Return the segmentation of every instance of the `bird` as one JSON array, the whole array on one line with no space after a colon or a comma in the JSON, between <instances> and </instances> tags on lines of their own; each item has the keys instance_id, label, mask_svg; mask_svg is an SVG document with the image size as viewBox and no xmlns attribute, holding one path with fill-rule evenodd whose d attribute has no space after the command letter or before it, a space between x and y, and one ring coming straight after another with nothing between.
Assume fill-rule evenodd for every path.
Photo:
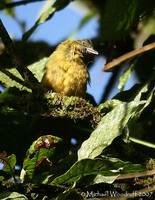
<instances>
[{"instance_id":1,"label":"bird","mask_svg":"<svg viewBox=\"0 0 155 200\"><path fill-rule=\"evenodd\" d=\"M67 40L58 45L58 46L55 51L51 54L45 66L45 72L42 79L41 83L43 87L54 92L63 94L67 96L76 96L80 97L85 98L86 94L87 85L90 81L90 77L87 66L90 60L91 55L96 55L99 53L95 50L94 49L91 41L87 39L78 39L76 40Z\"/></svg>"}]
</instances>

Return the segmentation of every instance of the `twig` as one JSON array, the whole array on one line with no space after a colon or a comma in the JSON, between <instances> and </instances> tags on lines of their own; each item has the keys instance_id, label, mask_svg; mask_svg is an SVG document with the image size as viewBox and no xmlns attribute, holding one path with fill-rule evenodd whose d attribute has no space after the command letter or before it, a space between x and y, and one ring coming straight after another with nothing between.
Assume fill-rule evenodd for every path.
<instances>
[{"instance_id":1,"label":"twig","mask_svg":"<svg viewBox=\"0 0 155 200\"><path fill-rule=\"evenodd\" d=\"M142 47L142 48L137 49L127 53L123 55L109 63L104 66L104 71L112 71L114 67L122 62L135 56L139 54L143 53L152 49L155 48L155 42L152 43L147 45Z\"/></svg>"},{"instance_id":2,"label":"twig","mask_svg":"<svg viewBox=\"0 0 155 200\"><path fill-rule=\"evenodd\" d=\"M0 66L0 71L7 75L9 77L13 80L24 86L25 86L31 89L35 89L34 88L32 85L32 84L29 83L24 81L17 77L13 74L7 70L3 68Z\"/></svg>"},{"instance_id":3,"label":"twig","mask_svg":"<svg viewBox=\"0 0 155 200\"><path fill-rule=\"evenodd\" d=\"M116 180L127 179L141 177L155 175L155 168L154 170L150 170L142 172L135 173L123 174L122 174L116 178Z\"/></svg>"},{"instance_id":4,"label":"twig","mask_svg":"<svg viewBox=\"0 0 155 200\"><path fill-rule=\"evenodd\" d=\"M1 20L0 21L0 36L5 46L12 58L12 62L15 66L18 71L25 80L33 83L38 83L38 81L32 73L27 67L24 62L22 56L18 53L17 52L11 39L3 24Z\"/></svg>"},{"instance_id":5,"label":"twig","mask_svg":"<svg viewBox=\"0 0 155 200\"><path fill-rule=\"evenodd\" d=\"M35 2L40 1L46 1L44 0L25 0L21 1L15 2L5 4L0 6L0 10L1 10L14 7L16 6L25 5L26 4Z\"/></svg>"}]
</instances>

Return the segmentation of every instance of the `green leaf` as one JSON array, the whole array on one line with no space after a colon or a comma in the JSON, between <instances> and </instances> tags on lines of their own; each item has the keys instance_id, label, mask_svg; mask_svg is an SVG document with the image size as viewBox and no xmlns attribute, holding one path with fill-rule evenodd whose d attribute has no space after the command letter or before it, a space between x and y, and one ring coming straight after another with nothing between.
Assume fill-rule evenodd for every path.
<instances>
[{"instance_id":1,"label":"green leaf","mask_svg":"<svg viewBox=\"0 0 155 200\"><path fill-rule=\"evenodd\" d=\"M62 141L60 138L54 136L48 135L38 138L36 141L35 140L28 150L26 154L26 158L24 159L23 168L21 174L21 179L23 182L28 180L29 181L33 181L36 169L39 165L43 163L44 165L51 166L52 164L52 162L50 160L54 154L55 150L55 144L56 144Z\"/></svg>"},{"instance_id":2,"label":"green leaf","mask_svg":"<svg viewBox=\"0 0 155 200\"><path fill-rule=\"evenodd\" d=\"M40 83L42 78L43 77L45 65L48 59L48 57L47 59L46 57L28 66L28 68L34 75L38 80Z\"/></svg>"},{"instance_id":3,"label":"green leaf","mask_svg":"<svg viewBox=\"0 0 155 200\"><path fill-rule=\"evenodd\" d=\"M0 199L3 200L9 200L13 199L13 200L17 199L24 200L28 200L28 199L25 195L15 192L10 192L4 191L6 192L2 192L0 195Z\"/></svg>"},{"instance_id":4,"label":"green leaf","mask_svg":"<svg viewBox=\"0 0 155 200\"><path fill-rule=\"evenodd\" d=\"M108 183L109 181L112 182L116 179L119 174L137 172L145 169L139 164L133 164L129 162L125 162L120 160L116 158L106 158L98 159L100 158L96 159L85 159L78 161L64 174L54 179L51 184L66 184L70 183L77 182L84 177L92 175L95 175L91 183L89 183L89 185L94 184L101 182L105 182ZM100 176L100 181L99 179Z\"/></svg>"},{"instance_id":5,"label":"green leaf","mask_svg":"<svg viewBox=\"0 0 155 200\"><path fill-rule=\"evenodd\" d=\"M9 87L11 88L6 88L5 91L0 94L0 99L9 98L19 97L26 96L29 94L27 91L20 91L18 88L14 87Z\"/></svg>"},{"instance_id":6,"label":"green leaf","mask_svg":"<svg viewBox=\"0 0 155 200\"><path fill-rule=\"evenodd\" d=\"M148 0L148 2L144 0L125 0L127 1L121 0L114 1L112 0L108 0L107 2L106 0L104 7L102 11L101 20L101 28L102 42L122 39L124 37L137 25L139 21L147 16L152 12L154 5L154 0Z\"/></svg>"},{"instance_id":7,"label":"green leaf","mask_svg":"<svg viewBox=\"0 0 155 200\"><path fill-rule=\"evenodd\" d=\"M82 145L78 152L78 160L85 158L93 158L99 155L106 147L110 145L115 138L122 134L123 130L131 116L136 112L138 105L136 102L133 102L129 103L123 103L120 105L116 107L110 112L103 117L96 130L92 132L92 133L88 140L85 141Z\"/></svg>"},{"instance_id":8,"label":"green leaf","mask_svg":"<svg viewBox=\"0 0 155 200\"><path fill-rule=\"evenodd\" d=\"M106 111L110 111L111 110L122 103L122 101L115 99L111 99L113 100L109 100L104 103L100 104L98 107L99 110L103 112Z\"/></svg>"},{"instance_id":9,"label":"green leaf","mask_svg":"<svg viewBox=\"0 0 155 200\"><path fill-rule=\"evenodd\" d=\"M13 154L9 156L5 156L7 155L6 152L4 152L0 154L0 162L1 160L4 165L3 166L3 171L7 172L8 173L12 176L14 177L15 166L16 162L16 156Z\"/></svg>"},{"instance_id":10,"label":"green leaf","mask_svg":"<svg viewBox=\"0 0 155 200\"><path fill-rule=\"evenodd\" d=\"M38 26L51 18L55 12L60 10L67 6L70 2L70 0L56 0L52 6L48 5L50 6L48 7L47 8L42 14L36 22L34 26L28 31L23 35L23 41L25 42L31 35L36 29Z\"/></svg>"},{"instance_id":11,"label":"green leaf","mask_svg":"<svg viewBox=\"0 0 155 200\"><path fill-rule=\"evenodd\" d=\"M14 8L7 8L9 9L4 9L2 10L5 14L13 17L14 15L15 17L15 13ZM5 4L13 3L12 2L12 0L1 0L0 5L0 7L4 8L2 7L6 5Z\"/></svg>"},{"instance_id":12,"label":"green leaf","mask_svg":"<svg viewBox=\"0 0 155 200\"><path fill-rule=\"evenodd\" d=\"M151 84L151 82L152 81L148 82L141 88L139 90L135 95L134 93L134 97L132 101L128 103L124 102L117 106L110 112L103 117L98 126L92 133L90 137L85 141L83 143L81 147L78 152L78 160L86 158L94 158L102 153L103 150L111 144L114 139L123 133L125 126L127 126L129 121L133 118L139 113L142 112L145 107L148 106L151 101L153 93L155 89L155 87L149 91L149 88ZM146 100L141 100L142 94L148 92L149 92L147 95Z\"/></svg>"},{"instance_id":13,"label":"green leaf","mask_svg":"<svg viewBox=\"0 0 155 200\"><path fill-rule=\"evenodd\" d=\"M135 64L134 62L130 67L126 70L125 71L123 74L119 79L118 89L121 91L123 91L123 90L125 86L125 85L130 77L131 76L131 72L133 71Z\"/></svg>"},{"instance_id":14,"label":"green leaf","mask_svg":"<svg viewBox=\"0 0 155 200\"><path fill-rule=\"evenodd\" d=\"M4 177L2 176L0 176L0 182L4 180Z\"/></svg>"}]
</instances>

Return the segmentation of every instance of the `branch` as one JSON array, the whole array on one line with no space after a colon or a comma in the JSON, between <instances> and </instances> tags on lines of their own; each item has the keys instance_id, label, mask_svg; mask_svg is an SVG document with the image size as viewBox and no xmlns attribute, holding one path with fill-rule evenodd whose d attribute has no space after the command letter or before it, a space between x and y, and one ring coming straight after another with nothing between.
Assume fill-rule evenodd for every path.
<instances>
[{"instance_id":1,"label":"branch","mask_svg":"<svg viewBox=\"0 0 155 200\"><path fill-rule=\"evenodd\" d=\"M12 58L12 62L15 66L18 71L25 80L33 83L38 83L38 81L32 73L27 67L24 62L22 56L18 53L17 52L11 39L3 24L1 20L0 21L0 36L7 50Z\"/></svg>"},{"instance_id":2,"label":"branch","mask_svg":"<svg viewBox=\"0 0 155 200\"><path fill-rule=\"evenodd\" d=\"M68 97L61 94L55 93L50 93L43 95L38 97L38 98L31 95L25 97L11 98L0 99L0 107L5 106L11 107L17 109L21 111L27 112L27 109L30 104L34 104L35 102L36 114L39 111L42 116L46 116L46 117L50 116L57 117L65 117L73 119L89 119L93 125L95 125L99 123L103 115L100 110L96 107L93 107L93 105L89 103L85 100L81 98L77 97ZM35 112L35 110L32 111Z\"/></svg>"},{"instance_id":3,"label":"branch","mask_svg":"<svg viewBox=\"0 0 155 200\"><path fill-rule=\"evenodd\" d=\"M135 178L147 176L155 175L155 168L154 170L150 170L136 173L122 174L117 177L116 180L126 179L130 179L133 178L131 179Z\"/></svg>"},{"instance_id":4,"label":"branch","mask_svg":"<svg viewBox=\"0 0 155 200\"><path fill-rule=\"evenodd\" d=\"M63 94L53 93L49 93L45 95L46 101L44 105L43 106L44 110L41 113L42 116L51 116L51 115L55 117L65 117L73 119L88 119L94 124L98 124L100 121L102 117L103 113L101 115L101 111L96 107L93 107L93 105L81 98L73 96L70 97L62 95ZM47 107L47 108L44 107L48 106Z\"/></svg>"},{"instance_id":5,"label":"branch","mask_svg":"<svg viewBox=\"0 0 155 200\"><path fill-rule=\"evenodd\" d=\"M112 71L116 65L120 64L122 62L135 56L150 50L155 48L155 42L152 43L148 45L144 46L141 48L134 50L123 55L109 63L104 66L104 71Z\"/></svg>"},{"instance_id":6,"label":"branch","mask_svg":"<svg viewBox=\"0 0 155 200\"><path fill-rule=\"evenodd\" d=\"M13 74L7 70L0 66L0 71L7 75L9 77L13 80L22 85L31 89L35 89L37 87L35 86L34 88L34 85L28 82L24 81L17 77Z\"/></svg>"},{"instance_id":7,"label":"branch","mask_svg":"<svg viewBox=\"0 0 155 200\"><path fill-rule=\"evenodd\" d=\"M24 0L22 1L15 2L4 4L5 5L0 5L0 10L1 10L14 7L16 6L25 5L26 4L35 2L40 1L46 1L44 0Z\"/></svg>"}]
</instances>

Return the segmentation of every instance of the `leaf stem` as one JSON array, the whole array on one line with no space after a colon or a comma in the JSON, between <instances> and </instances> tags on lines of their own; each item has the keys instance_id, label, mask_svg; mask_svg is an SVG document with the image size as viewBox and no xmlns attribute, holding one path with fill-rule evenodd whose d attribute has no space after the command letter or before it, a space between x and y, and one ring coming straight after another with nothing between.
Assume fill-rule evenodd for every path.
<instances>
[{"instance_id":1,"label":"leaf stem","mask_svg":"<svg viewBox=\"0 0 155 200\"><path fill-rule=\"evenodd\" d=\"M148 142L138 139L131 137L129 137L130 140L138 144L140 144L144 146L151 147L149 148L154 148L155 150L155 144Z\"/></svg>"}]
</instances>

